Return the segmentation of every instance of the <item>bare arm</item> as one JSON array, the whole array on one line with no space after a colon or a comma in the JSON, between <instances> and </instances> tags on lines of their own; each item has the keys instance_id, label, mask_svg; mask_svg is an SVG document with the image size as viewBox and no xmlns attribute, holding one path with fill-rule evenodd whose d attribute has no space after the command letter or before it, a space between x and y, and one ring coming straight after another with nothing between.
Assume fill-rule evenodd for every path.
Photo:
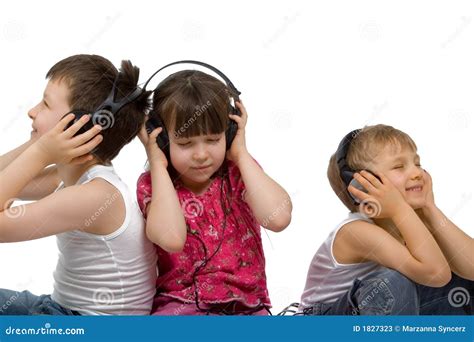
<instances>
[{"instance_id":1,"label":"bare arm","mask_svg":"<svg viewBox=\"0 0 474 342\"><path fill-rule=\"evenodd\" d=\"M60 180L58 175L56 166L51 166L46 168L31 180L21 191L17 197L22 200L37 200L51 194L59 186ZM11 151L1 156L0 157L0 171L4 170L9 165L23 152L35 142L30 140Z\"/></svg>"},{"instance_id":2,"label":"bare arm","mask_svg":"<svg viewBox=\"0 0 474 342\"><path fill-rule=\"evenodd\" d=\"M239 159L238 167L241 173L246 190L244 199L248 204L260 225L272 231L279 232L285 229L289 224L291 220L292 204L291 200L287 192L276 182L266 174L258 165L249 154Z\"/></svg>"},{"instance_id":3,"label":"bare arm","mask_svg":"<svg viewBox=\"0 0 474 342\"><path fill-rule=\"evenodd\" d=\"M74 117L70 115L62 120L50 131L29 147L0 173L0 185L2 190L0 194L0 241L4 242L29 240L58 233L62 231L80 227L80 223L73 219L74 210L82 216L83 212L71 203L70 208L64 209L65 205L76 199L77 191L73 194L67 194L71 191L64 191L59 194L54 194L39 202L23 206L24 210L20 211L21 215L17 215L17 208L6 209L11 205L10 200L16 197L20 190L38 174L47 165L58 162L69 163L75 158L86 154L101 142L102 136L96 136L101 127L95 127L76 137L72 137L89 118L81 119L67 130L63 131L68 122ZM87 203L83 203L84 208L88 208ZM49 223L41 229L45 222ZM84 202L88 201L83 197Z\"/></svg>"},{"instance_id":4,"label":"bare arm","mask_svg":"<svg viewBox=\"0 0 474 342\"><path fill-rule=\"evenodd\" d=\"M346 225L338 232L334 244L334 250L342 250L348 259L342 262L351 263L358 262L373 261L384 266L398 271L410 279L419 284L435 287L440 287L445 285L450 279L449 267L443 257L433 238L427 241L420 240L424 234L406 234L405 239L410 240L410 243L404 246L392 236L381 228L373 224L363 221L355 221ZM415 230L413 226L408 226L412 223L418 224L415 218L411 217L403 220L406 223L401 225L401 230ZM416 230L422 230L419 226ZM427 232L427 228L423 229Z\"/></svg>"},{"instance_id":5,"label":"bare arm","mask_svg":"<svg viewBox=\"0 0 474 342\"><path fill-rule=\"evenodd\" d=\"M11 205L11 199L16 198L22 189L48 165L59 162L66 163L70 163L76 158L81 158L89 153L93 148L99 144L102 139L102 135L97 135L100 131L101 127L97 125L88 131L76 137L72 137L90 118L84 115L84 119L78 121L67 130L63 131L67 123L75 117L71 114L63 119L53 128L30 146L14 160L4 169L0 173L0 187L2 190L0 193L0 212Z\"/></svg>"},{"instance_id":6,"label":"bare arm","mask_svg":"<svg viewBox=\"0 0 474 342\"><path fill-rule=\"evenodd\" d=\"M55 191L58 187L61 181L57 169L56 165L52 165L42 170L37 176L36 176L23 188L19 194L18 198L22 200L29 201L38 200L47 196Z\"/></svg>"},{"instance_id":7,"label":"bare arm","mask_svg":"<svg viewBox=\"0 0 474 342\"><path fill-rule=\"evenodd\" d=\"M95 181L86 184L70 186L33 203L10 208L0 213L0 243L27 241L54 235L68 231L81 230L96 234L106 235L116 230L121 224L125 216L123 199L117 200L107 207L108 215L101 215L97 218L97 212L110 200L110 190L114 186ZM92 217L96 218L92 226L88 220Z\"/></svg>"},{"instance_id":8,"label":"bare arm","mask_svg":"<svg viewBox=\"0 0 474 342\"><path fill-rule=\"evenodd\" d=\"M4 155L0 156L0 172L4 169L12 162L32 144L35 142L32 140L30 140L25 143L9 152L5 153Z\"/></svg>"},{"instance_id":9,"label":"bare arm","mask_svg":"<svg viewBox=\"0 0 474 342\"><path fill-rule=\"evenodd\" d=\"M451 268L451 270L460 276L469 279L474 280L474 240L453 223L435 204L432 179L429 173L424 171L424 182L425 180L424 190L426 195L425 206L418 213L436 240L447 260Z\"/></svg>"},{"instance_id":10,"label":"bare arm","mask_svg":"<svg viewBox=\"0 0 474 342\"><path fill-rule=\"evenodd\" d=\"M400 193L384 175L379 175L381 181L366 171L362 172L353 176L370 192L367 194L350 186L349 190L356 196L367 201L375 199L381 207L380 217L390 218L401 233L406 244L406 247L402 245L389 234L376 226L365 222L358 223L356 227L357 238L353 239L353 250L359 257L363 257L399 271L418 283L430 286L442 286L449 282L451 275L449 266L439 246L427 228L412 208L405 201Z\"/></svg>"},{"instance_id":11,"label":"bare arm","mask_svg":"<svg viewBox=\"0 0 474 342\"><path fill-rule=\"evenodd\" d=\"M168 252L178 252L183 249L186 239L187 231L185 219L179 201L177 194L167 170L167 160L164 154L158 147L156 143L156 137L161 131L161 127L155 130L148 136L145 127L142 127L139 137L146 150L151 169L150 170L152 182L152 197L146 208L147 216L146 229L147 237L152 241Z\"/></svg>"},{"instance_id":12,"label":"bare arm","mask_svg":"<svg viewBox=\"0 0 474 342\"><path fill-rule=\"evenodd\" d=\"M185 220L177 195L167 170L162 164L157 165L151 162L151 174L153 191L151 201L148 205L147 210L146 232L149 239L168 252L178 252L183 249L187 232Z\"/></svg>"},{"instance_id":13,"label":"bare arm","mask_svg":"<svg viewBox=\"0 0 474 342\"><path fill-rule=\"evenodd\" d=\"M240 171L246 190L244 199L248 204L260 225L267 229L277 232L284 230L291 223L292 202L287 192L276 182L266 174L253 159L247 151L245 139L245 128L248 115L246 110L242 103L236 101L236 105L239 109L242 116L230 115L231 119L237 122L238 128L236 136L228 153L228 158L236 163Z\"/></svg>"},{"instance_id":14,"label":"bare arm","mask_svg":"<svg viewBox=\"0 0 474 342\"><path fill-rule=\"evenodd\" d=\"M436 240L449 264L452 271L460 276L474 281L474 239L465 233L443 214L441 210L435 206L423 209L423 218L426 223L426 225Z\"/></svg>"}]
</instances>

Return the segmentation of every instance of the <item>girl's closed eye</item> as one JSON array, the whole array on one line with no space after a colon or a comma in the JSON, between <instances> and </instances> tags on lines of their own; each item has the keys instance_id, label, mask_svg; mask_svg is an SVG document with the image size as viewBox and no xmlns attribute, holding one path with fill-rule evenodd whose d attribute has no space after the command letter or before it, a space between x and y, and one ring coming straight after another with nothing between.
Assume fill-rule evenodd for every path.
<instances>
[{"instance_id":1,"label":"girl's closed eye","mask_svg":"<svg viewBox=\"0 0 474 342\"><path fill-rule=\"evenodd\" d=\"M182 147L186 147L191 145L191 141L179 141L178 140L177 145Z\"/></svg>"},{"instance_id":2,"label":"girl's closed eye","mask_svg":"<svg viewBox=\"0 0 474 342\"><path fill-rule=\"evenodd\" d=\"M221 136L217 137L211 137L207 139L207 143L208 142L212 144L218 143L221 139Z\"/></svg>"},{"instance_id":3,"label":"girl's closed eye","mask_svg":"<svg viewBox=\"0 0 474 342\"><path fill-rule=\"evenodd\" d=\"M396 165L391 169L401 169L405 166L402 164L398 164Z\"/></svg>"}]
</instances>

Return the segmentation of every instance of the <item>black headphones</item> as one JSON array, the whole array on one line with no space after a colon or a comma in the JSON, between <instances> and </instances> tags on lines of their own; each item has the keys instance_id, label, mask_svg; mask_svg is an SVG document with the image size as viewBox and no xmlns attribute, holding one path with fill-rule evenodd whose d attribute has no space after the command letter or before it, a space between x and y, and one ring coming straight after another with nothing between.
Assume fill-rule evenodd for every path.
<instances>
[{"instance_id":1,"label":"black headphones","mask_svg":"<svg viewBox=\"0 0 474 342\"><path fill-rule=\"evenodd\" d=\"M358 136L362 129L356 129L347 134L341 141L338 147L335 155L337 164L339 171L340 176L344 183L346 187L346 191L353 200L355 205L361 204L361 200L349 192L347 188L351 185L356 188L362 191L367 192L367 191L358 181L354 179L354 174L356 171L349 166L346 159L351 144L354 139ZM369 170L365 170L372 174L380 180L380 178Z\"/></svg>"},{"instance_id":2,"label":"black headphones","mask_svg":"<svg viewBox=\"0 0 474 342\"><path fill-rule=\"evenodd\" d=\"M203 62L191 60L181 60L166 65L157 70L149 79L145 84L144 89L152 78L158 73L164 69L177 64L194 64L199 65L211 70L221 77L225 82L226 85L234 96L232 99L238 101L241 93L226 75L213 66ZM154 117L148 119L146 123L146 128L149 135L156 128L162 127L162 132L157 137L156 141L161 150L165 153L166 157L170 160L169 142L169 135L158 112ZM236 135L238 128L238 124L233 120L229 118L228 127L225 133L226 143L226 150L229 150ZM235 115L241 116L240 110L234 105L230 104L229 112ZM160 91L159 90L161 83L155 88L154 92Z\"/></svg>"},{"instance_id":3,"label":"black headphones","mask_svg":"<svg viewBox=\"0 0 474 342\"><path fill-rule=\"evenodd\" d=\"M145 90L137 86L132 92L118 101L116 99L118 91L117 84L122 73L120 70L114 81L112 89L105 101L92 113L81 109L74 109L68 114L73 113L75 116L74 120L68 123L65 129L66 130L76 122L84 115L91 115L91 120L81 127L81 128L75 135L75 136L83 133L87 131L97 124L101 125L105 129L112 127L115 121L115 117L124 106L136 100L139 96L143 94Z\"/></svg>"}]
</instances>

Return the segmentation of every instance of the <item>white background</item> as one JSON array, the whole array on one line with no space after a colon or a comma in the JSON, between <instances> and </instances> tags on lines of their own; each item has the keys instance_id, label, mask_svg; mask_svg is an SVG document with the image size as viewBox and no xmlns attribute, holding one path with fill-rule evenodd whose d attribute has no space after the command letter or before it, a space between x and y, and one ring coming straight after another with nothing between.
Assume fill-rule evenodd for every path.
<instances>
[{"instance_id":1,"label":"white background","mask_svg":"<svg viewBox=\"0 0 474 342\"><path fill-rule=\"evenodd\" d=\"M275 313L294 301L299 301L311 257L335 224L345 216L347 211L330 189L326 174L328 160L342 137L349 131L367 124L390 124L410 134L418 145L423 165L433 176L437 204L451 219L472 236L474 228L470 214L473 208L472 159L474 68L474 7L471 1L445 1L442 5L434 1L233 1L81 1L18 1L0 2L1 86L0 153L4 153L29 139L31 123L26 111L40 99L45 85L45 73L57 61L72 54L89 53L103 55L119 67L121 59L129 59L141 68L141 82L162 65L178 59L198 59L214 65L226 73L240 90L248 110L247 143L250 151L269 174L287 189L292 197L294 206L292 223L285 232L263 234L267 265L268 285ZM27 289L37 294L50 293L57 254L54 236L36 241L0 245L0 288ZM137 139L123 149L114 162L116 169L133 191L146 159L144 150Z\"/></svg>"}]
</instances>

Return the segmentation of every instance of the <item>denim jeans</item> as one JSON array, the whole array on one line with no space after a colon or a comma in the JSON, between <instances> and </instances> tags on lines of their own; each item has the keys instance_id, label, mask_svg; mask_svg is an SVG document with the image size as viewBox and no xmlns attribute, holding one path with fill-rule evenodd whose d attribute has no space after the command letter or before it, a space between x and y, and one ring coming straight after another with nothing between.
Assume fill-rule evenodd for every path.
<instances>
[{"instance_id":1,"label":"denim jeans","mask_svg":"<svg viewBox=\"0 0 474 342\"><path fill-rule=\"evenodd\" d=\"M78 312L67 309L52 300L50 295L45 295L37 296L28 291L24 291L20 292L3 289L0 289L0 315L80 315Z\"/></svg>"},{"instance_id":2,"label":"denim jeans","mask_svg":"<svg viewBox=\"0 0 474 342\"><path fill-rule=\"evenodd\" d=\"M473 315L474 282L460 277L453 273L451 281L445 286L438 288L423 286L413 282L397 271L387 268L383 268L369 274L361 280L356 279L350 290L340 297L335 303L315 303L310 307L304 308L303 313L309 315Z\"/></svg>"}]
</instances>

